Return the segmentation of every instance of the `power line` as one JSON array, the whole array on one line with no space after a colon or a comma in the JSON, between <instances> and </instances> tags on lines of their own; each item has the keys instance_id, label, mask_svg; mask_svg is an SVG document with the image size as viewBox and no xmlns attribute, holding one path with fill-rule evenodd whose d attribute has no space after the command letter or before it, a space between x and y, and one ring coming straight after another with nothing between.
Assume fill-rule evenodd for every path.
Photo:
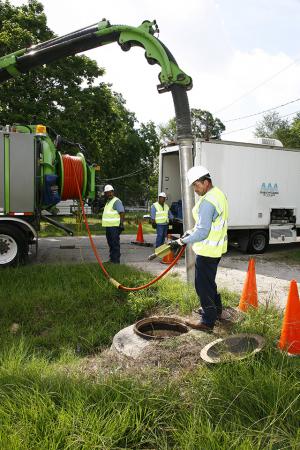
<instances>
[{"instance_id":1,"label":"power line","mask_svg":"<svg viewBox=\"0 0 300 450\"><path fill-rule=\"evenodd\" d=\"M232 131L222 133L222 137L224 135L231 134L235 132L246 130L254 127L258 124L256 123L247 127L234 130L230 130ZM280 118L284 118L294 114L296 114L300 112L299 110L282 116L280 116Z\"/></svg>"},{"instance_id":2,"label":"power line","mask_svg":"<svg viewBox=\"0 0 300 450\"><path fill-rule=\"evenodd\" d=\"M118 177L105 179L99 180L102 182L110 181L126 178L131 177L147 169L147 167L145 167L143 168L128 174L123 175Z\"/></svg>"},{"instance_id":3,"label":"power line","mask_svg":"<svg viewBox=\"0 0 300 450\"><path fill-rule=\"evenodd\" d=\"M298 98L294 100L288 102L266 110L256 113L248 115L235 118L223 121L222 122L226 123L244 119L247 118L253 117L261 114L266 113L273 110L278 109L285 106L296 102L300 100L300 98Z\"/></svg>"},{"instance_id":4,"label":"power line","mask_svg":"<svg viewBox=\"0 0 300 450\"><path fill-rule=\"evenodd\" d=\"M247 91L242 95L233 101L229 104L225 106L213 113L213 114L217 114L222 111L229 108L231 106L236 103L240 100L253 92L257 89L273 79L283 72L287 70L292 66L297 63L300 59L300 58L298 58L288 65L286 66L282 69L260 83L253 88L248 91Z\"/></svg>"}]
</instances>

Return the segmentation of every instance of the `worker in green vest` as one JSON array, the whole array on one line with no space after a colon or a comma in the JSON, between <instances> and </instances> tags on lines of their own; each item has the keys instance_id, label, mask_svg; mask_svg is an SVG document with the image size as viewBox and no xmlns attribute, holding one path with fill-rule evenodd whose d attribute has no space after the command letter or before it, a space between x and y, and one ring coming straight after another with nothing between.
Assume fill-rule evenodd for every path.
<instances>
[{"instance_id":1,"label":"worker in green vest","mask_svg":"<svg viewBox=\"0 0 300 450\"><path fill-rule=\"evenodd\" d=\"M104 194L106 201L102 217L102 226L106 228L106 238L108 243L109 249L109 253L110 259L108 261L116 264L120 264L120 235L124 228L125 211L121 200L114 195L114 189L112 185L106 185L104 188Z\"/></svg>"},{"instance_id":2,"label":"worker in green vest","mask_svg":"<svg viewBox=\"0 0 300 450\"><path fill-rule=\"evenodd\" d=\"M201 319L194 327L200 330L210 332L214 327L216 320L222 318L222 304L220 295L217 291L217 286L215 281L218 265L222 256L227 250L228 203L225 195L218 187L213 186L211 177L207 168L203 166L194 166L187 172L187 176L189 184L200 197L196 203L192 211L195 222L195 226L188 236L172 241L170 245L173 250L180 248L183 244L191 245L196 256L195 269L195 288L201 303L201 307L199 311Z\"/></svg>"},{"instance_id":3,"label":"worker in green vest","mask_svg":"<svg viewBox=\"0 0 300 450\"><path fill-rule=\"evenodd\" d=\"M153 228L157 230L156 244L156 248L163 244L164 244L167 235L169 224L169 220L173 220L173 216L166 202L166 194L163 192L161 192L158 197L158 201L154 203L151 207L150 211L150 215Z\"/></svg>"}]
</instances>

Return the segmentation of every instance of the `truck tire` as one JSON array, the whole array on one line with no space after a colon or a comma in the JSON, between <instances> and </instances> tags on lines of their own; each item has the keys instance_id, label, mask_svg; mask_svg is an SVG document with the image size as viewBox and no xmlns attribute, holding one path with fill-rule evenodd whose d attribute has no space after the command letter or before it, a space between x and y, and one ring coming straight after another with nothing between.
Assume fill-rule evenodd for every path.
<instances>
[{"instance_id":1,"label":"truck tire","mask_svg":"<svg viewBox=\"0 0 300 450\"><path fill-rule=\"evenodd\" d=\"M248 244L247 248L247 252L250 253L257 254L264 253L269 244L268 235L266 231L262 230L257 230L259 231L252 232L250 235Z\"/></svg>"},{"instance_id":2,"label":"truck tire","mask_svg":"<svg viewBox=\"0 0 300 450\"><path fill-rule=\"evenodd\" d=\"M6 224L0 224L0 268L12 266L16 266L21 263L25 261L27 255L26 252L26 248L28 251L28 244L25 237L24 233L16 227Z\"/></svg>"}]
</instances>

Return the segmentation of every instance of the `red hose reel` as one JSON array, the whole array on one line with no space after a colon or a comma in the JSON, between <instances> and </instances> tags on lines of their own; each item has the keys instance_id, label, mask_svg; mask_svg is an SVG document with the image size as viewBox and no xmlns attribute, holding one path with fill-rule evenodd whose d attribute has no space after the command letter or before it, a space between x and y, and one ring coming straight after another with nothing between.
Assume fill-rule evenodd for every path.
<instances>
[{"instance_id":1,"label":"red hose reel","mask_svg":"<svg viewBox=\"0 0 300 450\"><path fill-rule=\"evenodd\" d=\"M81 157L68 155L62 155L62 159L63 185L61 195L61 199L64 200L72 199L79 200L78 187L79 187L81 193L83 192L84 180L84 166L83 168L84 161ZM77 184L76 182L77 178Z\"/></svg>"}]
</instances>

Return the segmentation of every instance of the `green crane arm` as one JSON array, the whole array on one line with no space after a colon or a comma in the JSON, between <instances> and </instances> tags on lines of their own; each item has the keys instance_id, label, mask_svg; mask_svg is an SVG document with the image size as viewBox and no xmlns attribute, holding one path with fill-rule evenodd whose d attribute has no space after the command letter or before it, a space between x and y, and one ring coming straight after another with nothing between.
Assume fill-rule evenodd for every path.
<instances>
[{"instance_id":1,"label":"green crane arm","mask_svg":"<svg viewBox=\"0 0 300 450\"><path fill-rule=\"evenodd\" d=\"M135 27L123 25L112 25L104 19L99 23L71 33L61 37L52 39L43 43L27 48L22 49L0 58L0 83L29 71L33 68L67 56L114 42L118 42L123 51L127 51L134 46L144 47L145 51L145 56L149 64L159 64L161 68L159 76L160 83L158 89L159 93L169 91L173 85L181 86L187 90L192 89L192 79L180 69L171 53L166 47L154 34L158 32L156 21L144 21L139 27Z\"/></svg>"}]
</instances>

